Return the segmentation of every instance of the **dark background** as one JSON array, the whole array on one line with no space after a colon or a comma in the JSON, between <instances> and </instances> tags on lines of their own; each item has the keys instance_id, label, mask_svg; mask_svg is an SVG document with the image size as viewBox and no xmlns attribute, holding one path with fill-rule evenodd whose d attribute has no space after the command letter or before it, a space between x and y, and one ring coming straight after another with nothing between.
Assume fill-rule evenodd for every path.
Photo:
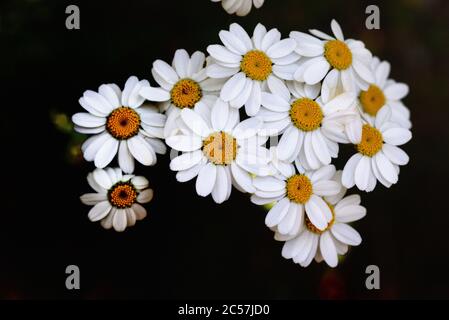
<instances>
[{"instance_id":1,"label":"dark background","mask_svg":"<svg viewBox=\"0 0 449 320\"><path fill-rule=\"evenodd\" d=\"M2 0L0 5L1 149L2 175L0 221L0 299L91 298L250 298L279 299L325 298L385 299L410 298L449 298L448 179L449 87L449 2L408 0L373 2L350 0L341 1L267 0L264 6L243 19L228 15L221 6L208 0L120 1L84 1ZM182 184L176 182L174 173L168 170L168 155L159 158L158 165L153 167L136 166L136 174L148 176L156 197L147 207L149 216L122 234L108 231L87 219L88 207L81 204L78 196L89 191L85 177L94 165L81 160L78 148L84 137L73 134L66 117L82 110L77 101L85 89L96 90L100 84L114 82L122 87L130 74L149 79L152 62L158 58L171 61L175 49L204 50L210 44L219 42L218 32L233 22L241 23L250 34L258 21L270 28L277 27L286 37L291 30L320 29L329 33L332 17L339 21L346 36L363 40L373 53L392 63L392 78L408 83L411 90L405 102L412 111L413 140L404 148L411 158L409 165L402 168L399 183L388 190L380 186L371 194L362 193L362 200L368 211L367 217L355 225L363 237L362 245L352 249L335 270L314 262L306 270L281 257L281 244L272 240L272 234L264 225L264 210L250 203L248 196L234 190L230 200L221 206L196 195L193 182ZM81 272L81 291L70 291L65 288L65 267L70 264L79 265ZM374 3L380 5L381 29L372 31L365 28L365 6ZM371 264L379 265L381 273L381 291L365 289L365 267ZM78 4L81 11L81 30L67 30L65 9L68 4ZM348 155L344 148L337 165L341 169Z\"/></svg>"}]
</instances>

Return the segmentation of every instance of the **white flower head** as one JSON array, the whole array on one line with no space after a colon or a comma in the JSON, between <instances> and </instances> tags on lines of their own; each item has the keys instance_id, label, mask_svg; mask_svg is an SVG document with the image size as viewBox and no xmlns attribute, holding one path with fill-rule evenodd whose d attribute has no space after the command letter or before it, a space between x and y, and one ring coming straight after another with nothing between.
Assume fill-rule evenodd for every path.
<instances>
[{"instance_id":1,"label":"white flower head","mask_svg":"<svg viewBox=\"0 0 449 320\"><path fill-rule=\"evenodd\" d=\"M86 177L89 184L96 193L88 193L81 196L80 198L83 203L94 207L88 212L88 217L92 222L100 221L102 226L106 229L114 228L118 232L124 231L128 227L135 225L136 221L144 219L147 215L147 211L141 204L147 203L151 201L153 197L153 190L148 188L149 182L145 177L132 175L124 175L119 168L111 168L101 169L97 168Z\"/></svg>"},{"instance_id":2,"label":"white flower head","mask_svg":"<svg viewBox=\"0 0 449 320\"><path fill-rule=\"evenodd\" d=\"M94 135L85 141L81 148L86 161L94 161L96 168L104 168L111 162L117 153L119 166L125 173L132 173L134 169L134 159L146 166L155 164L157 160L156 153L164 154L167 148L159 138L163 138L163 130L166 120L166 116L159 113L157 108L153 106L142 106L144 98L139 95L139 90L143 87L149 85L147 80L140 80L132 75L126 82L123 93L116 84L104 84L99 87L98 93L90 90L85 91L83 96L79 100L80 105L89 113L76 113L72 118L77 132Z\"/></svg>"},{"instance_id":3,"label":"white flower head","mask_svg":"<svg viewBox=\"0 0 449 320\"><path fill-rule=\"evenodd\" d=\"M221 90L220 95L221 99L230 103L230 107L239 108L245 105L245 109L248 116L254 116L260 108L262 90L266 85L270 88L277 87L285 88L284 80L293 80L293 72L297 69L296 63L299 57L294 51L296 44L292 39L281 39L281 33L276 29L267 30L263 25L259 24L255 28L252 39L240 25L234 23L230 25L229 31L225 30L220 31L219 36L224 45L210 45L207 49L214 61L207 67L207 74L212 78L223 78L228 79Z\"/></svg>"},{"instance_id":4,"label":"white flower head","mask_svg":"<svg viewBox=\"0 0 449 320\"><path fill-rule=\"evenodd\" d=\"M355 107L356 97L353 92L346 92L339 95L325 104L322 101L319 95L320 85L309 85L292 81L287 83L290 90L272 89L273 93L263 92L261 101L262 107L257 115L264 121L264 130L267 134L274 135L282 134L277 147L278 159L291 162L298 158L305 169L314 170L331 163L331 158L337 158L339 148L337 143L348 143L345 133L345 125L359 116Z\"/></svg>"},{"instance_id":5,"label":"white flower head","mask_svg":"<svg viewBox=\"0 0 449 320\"><path fill-rule=\"evenodd\" d=\"M218 98L208 117L204 117L193 110L185 109L180 113L185 126L181 127L181 134L172 136L166 139L166 143L172 148L183 153L172 160L170 164L171 170L178 171L176 177L178 181L183 182L188 181L196 177L196 190L199 195L204 197L211 194L215 202L222 203L230 197L232 185L242 192L254 192L251 174L266 175L270 173L270 169L267 164L269 160L269 151L263 146L267 139L258 137L258 131L262 123L258 118L250 118L240 122L238 109L229 108L229 104Z\"/></svg>"},{"instance_id":6,"label":"white flower head","mask_svg":"<svg viewBox=\"0 0 449 320\"><path fill-rule=\"evenodd\" d=\"M336 170L333 165L324 166L318 170L314 171L303 171L299 166L297 174L292 164L289 175L282 175L262 177L255 177L253 182L256 190L250 199L254 203L260 205L276 202L266 216L265 222L268 227L276 229L281 234L294 236L300 231L306 217L318 230L325 230L333 216L330 208L322 198L324 196L335 196L340 192L342 187L340 182L333 180Z\"/></svg>"},{"instance_id":7,"label":"white flower head","mask_svg":"<svg viewBox=\"0 0 449 320\"><path fill-rule=\"evenodd\" d=\"M372 125L379 110L385 106L391 110L391 117L390 121L396 123L402 127L409 129L411 128L410 115L410 110L400 101L408 94L409 90L407 85L403 83L399 83L389 78L390 68L390 64L386 61L380 61L376 56L372 60L371 67L375 76L375 81L369 85L368 90L361 90L359 94L359 107L363 118Z\"/></svg>"},{"instance_id":8,"label":"white flower head","mask_svg":"<svg viewBox=\"0 0 449 320\"><path fill-rule=\"evenodd\" d=\"M373 124L364 123L362 128L362 132L358 141L352 141L356 146L358 152L351 157L346 164L343 171L342 182L345 187L350 188L356 185L359 190L370 192L374 189L378 181L387 188L398 182L399 167L408 163L409 159L408 155L398 147L408 142L412 136L410 130L400 127L397 123L391 122L391 109L385 106L378 111Z\"/></svg>"},{"instance_id":9,"label":"white flower head","mask_svg":"<svg viewBox=\"0 0 449 320\"><path fill-rule=\"evenodd\" d=\"M221 2L224 9L228 14L235 14L238 16L246 16L250 12L253 5L255 6L253 7L259 8L263 5L264 1L265 0L212 0L212 2Z\"/></svg>"},{"instance_id":10,"label":"white flower head","mask_svg":"<svg viewBox=\"0 0 449 320\"><path fill-rule=\"evenodd\" d=\"M331 26L334 37L328 35L318 30L310 30L311 35L305 33L294 31L290 32L290 37L296 40L297 46L295 51L304 58L301 58L299 67L294 74L294 79L312 85L320 82L330 76L336 81L331 85L336 88L339 83L345 91L355 91L359 89L367 90L369 83L374 82L374 77L370 67L372 55L365 47L364 43L358 40L348 39L345 40L341 29L338 23L332 19Z\"/></svg>"},{"instance_id":11,"label":"white flower head","mask_svg":"<svg viewBox=\"0 0 449 320\"><path fill-rule=\"evenodd\" d=\"M209 107L216 99L216 91L219 91L223 85L224 80L220 79L212 79L207 76L205 66L206 59L204 53L197 51L190 56L185 49L180 49L176 51L171 65L161 60L157 60L153 63L152 74L154 79L160 86L159 88L148 86L141 87L140 94L149 101L160 102L162 110L166 111L167 117L167 122L164 128L164 138L177 133L178 127L178 119L182 109L187 108L201 111Z\"/></svg>"},{"instance_id":12,"label":"white flower head","mask_svg":"<svg viewBox=\"0 0 449 320\"><path fill-rule=\"evenodd\" d=\"M324 197L325 204L331 210L332 218L324 230L318 229L309 219L305 218L302 226L297 234L293 236L289 235L283 235L278 232L275 235L275 239L281 241L285 241L282 251L282 256L287 259L293 259L293 261L303 267L307 267L315 257L316 262L324 261L331 267L336 267L338 263L338 255L344 255L348 250L348 246L358 246L362 240L360 234L348 224L361 219L366 215L366 209L360 205L360 196L356 194L344 197L346 189L342 188L342 192L335 196L331 197ZM340 181L342 171L338 171L334 178L336 181Z\"/></svg>"}]
</instances>

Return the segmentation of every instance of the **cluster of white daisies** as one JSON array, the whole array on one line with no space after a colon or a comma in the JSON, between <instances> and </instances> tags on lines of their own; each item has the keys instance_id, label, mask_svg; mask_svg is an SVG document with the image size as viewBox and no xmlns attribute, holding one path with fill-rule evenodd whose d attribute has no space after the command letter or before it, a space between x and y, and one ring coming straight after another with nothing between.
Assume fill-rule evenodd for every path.
<instances>
[{"instance_id":1,"label":"cluster of white daisies","mask_svg":"<svg viewBox=\"0 0 449 320\"><path fill-rule=\"evenodd\" d=\"M81 196L83 203L93 206L88 215L92 221L100 221L103 227L121 231L146 216L146 211L140 204L151 201L153 193L146 178L132 175L136 161L147 166L156 164L157 154L165 154L167 144L172 150L170 168L180 183L196 179L196 192L201 197L211 196L217 204L229 199L233 188L251 195L251 201L258 205L272 205L264 222L275 234L275 239L285 242L281 255L305 267L314 259L335 267L338 263L338 256L346 253L349 246L360 245L360 234L348 224L365 217L366 212L359 195L345 195L347 189L355 186L362 191L372 191L379 183L387 187L398 182L399 167L408 163L409 157L399 147L411 139L409 111L400 100L408 94L408 87L389 78L390 64L372 56L361 41L345 38L337 21L331 21L332 36L317 30L310 30L310 34L294 31L285 39L277 29L268 30L259 23L251 36L236 22L218 33L222 43L208 46L208 56L198 51L190 55L184 50L177 50L171 64L157 59L151 71L157 86L133 76L128 79L122 92L116 84L102 84L96 92L88 90L78 102L87 112L74 114L73 119L76 131L92 135L82 146L84 158L98 167L86 178L95 192ZM354 152L342 170L336 170L331 160L338 157L340 144L354 144ZM118 168L106 168L117 155Z\"/></svg>"}]
</instances>

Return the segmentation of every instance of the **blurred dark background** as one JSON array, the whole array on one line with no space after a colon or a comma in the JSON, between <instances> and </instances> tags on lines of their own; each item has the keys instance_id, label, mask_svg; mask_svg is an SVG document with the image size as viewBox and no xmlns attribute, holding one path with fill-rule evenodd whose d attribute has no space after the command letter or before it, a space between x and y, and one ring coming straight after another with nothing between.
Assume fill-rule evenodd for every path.
<instances>
[{"instance_id":1,"label":"blurred dark background","mask_svg":"<svg viewBox=\"0 0 449 320\"><path fill-rule=\"evenodd\" d=\"M81 298L248 298L281 299L328 298L371 299L449 298L448 180L449 90L449 2L441 0L346 1L267 0L264 6L243 18L228 15L221 6L208 0L84 1L2 0L0 6L0 49L2 160L0 227L0 299ZM363 237L362 245L352 249L336 270L314 262L306 270L280 256L282 244L272 240L272 234L264 225L265 210L250 203L248 196L234 190L230 200L221 206L196 195L193 182L182 184L176 182L174 173L168 170L169 156L160 157L156 167L137 166L136 174L148 176L156 197L147 207L149 216L122 234L105 230L87 219L88 207L81 204L78 196L89 191L85 177L94 165L81 160L78 147L85 137L73 135L67 116L82 110L77 101L85 89L96 90L100 84L114 82L122 86L130 74L149 79L152 62L158 58L170 61L176 49L203 50L210 44L219 42L218 32L233 22L241 23L250 33L258 22L277 28L287 37L290 30L305 31L313 27L329 33L332 17L339 21L346 36L363 40L374 54L392 63L392 78L408 83L411 90L404 103L412 110L413 140L404 147L412 160L401 171L399 183L390 189L379 187L371 194L362 194L362 200L368 211L367 217L355 225ZM81 290L71 292L65 288L65 267L71 264L79 265L81 272ZM379 265L381 273L381 291L365 289L365 267L371 264ZM65 29L65 7L76 3L81 9L81 30ZM381 30L365 29L365 7L374 3L380 7ZM343 149L343 158L336 164L340 169L347 158Z\"/></svg>"}]
</instances>

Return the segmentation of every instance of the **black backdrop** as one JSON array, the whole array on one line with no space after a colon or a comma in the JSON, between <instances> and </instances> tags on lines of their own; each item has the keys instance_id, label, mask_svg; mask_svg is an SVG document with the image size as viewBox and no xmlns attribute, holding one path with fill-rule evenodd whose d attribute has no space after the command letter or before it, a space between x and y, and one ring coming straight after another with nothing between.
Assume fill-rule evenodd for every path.
<instances>
[{"instance_id":1,"label":"black backdrop","mask_svg":"<svg viewBox=\"0 0 449 320\"><path fill-rule=\"evenodd\" d=\"M340 1L266 0L266 4L245 18L230 16L218 5L206 0L184 1L83 1L3 0L0 5L1 47L0 51L2 159L0 226L0 298L258 298L279 299L304 298L449 298L449 255L447 195L448 167L448 65L449 5L446 1L392 1L378 2L381 12L381 30L369 31L364 28L366 2L353 0ZM204 50L208 44L218 43L218 32L236 20L251 32L258 21L278 29L287 37L289 30L315 28L328 32L331 18L339 20L346 36L362 39L373 52L392 63L392 77L410 84L411 91L405 101L412 111L413 139L405 148L412 161L401 170L399 183L390 189L379 187L371 194L362 194L363 203L368 209L367 217L355 225L364 238L361 246L351 250L346 259L334 270L315 262L306 270L280 257L281 244L272 240L272 233L264 226L264 210L251 204L247 196L234 191L229 201L219 206L210 199L196 196L193 182L182 184L176 182L174 173L168 170L168 155L159 158L157 167L138 166L136 172L148 177L156 197L147 207L149 214L147 218L122 234L104 230L87 219L88 207L80 204L78 196L90 190L84 178L94 165L69 156L74 139L55 125L55 115L72 114L81 110L77 102L85 89L97 89L101 83L114 82L122 86L129 75L150 79L151 63L158 58L170 61L176 49ZM368 291L365 287L365 267L370 264L379 265L381 272L381 291ZM70 4L78 4L81 10L81 30L70 31L65 28L65 7ZM68 291L65 287L65 266L77 264L81 271L81 291Z\"/></svg>"}]
</instances>

